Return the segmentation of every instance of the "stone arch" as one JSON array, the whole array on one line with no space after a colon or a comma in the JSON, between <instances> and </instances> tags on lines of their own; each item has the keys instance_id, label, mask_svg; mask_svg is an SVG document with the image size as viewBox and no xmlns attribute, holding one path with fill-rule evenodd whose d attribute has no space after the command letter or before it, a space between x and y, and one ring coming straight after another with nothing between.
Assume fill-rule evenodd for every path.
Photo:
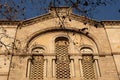
<instances>
[{"instance_id":1,"label":"stone arch","mask_svg":"<svg viewBox=\"0 0 120 80\"><path fill-rule=\"evenodd\" d=\"M81 53L84 54L93 54L94 52L94 50L92 48L88 47L82 47L80 50Z\"/></svg>"},{"instance_id":2,"label":"stone arch","mask_svg":"<svg viewBox=\"0 0 120 80\"><path fill-rule=\"evenodd\" d=\"M45 51L46 50L42 47L36 47L32 49L31 53L36 54L43 54Z\"/></svg>"},{"instance_id":3,"label":"stone arch","mask_svg":"<svg viewBox=\"0 0 120 80\"><path fill-rule=\"evenodd\" d=\"M63 40L69 42L69 39L65 37L61 36L60 36L56 38L55 41L55 42Z\"/></svg>"},{"instance_id":4,"label":"stone arch","mask_svg":"<svg viewBox=\"0 0 120 80\"><path fill-rule=\"evenodd\" d=\"M33 53L34 50L40 52L38 53L40 54L46 53L44 52L46 52L46 47L44 45L38 44L35 44L31 45L28 49L28 53L34 54L36 53ZM41 53L41 50L43 50L43 52ZM40 51L38 51L38 50L39 50Z\"/></svg>"},{"instance_id":5,"label":"stone arch","mask_svg":"<svg viewBox=\"0 0 120 80\"><path fill-rule=\"evenodd\" d=\"M83 44L85 45L81 45L79 49L81 54L93 54L94 55L99 53L97 49L94 48L96 47L92 47L94 46ZM85 50L90 50L92 51L88 53L88 52L83 53L83 52L80 51L84 49Z\"/></svg>"},{"instance_id":6,"label":"stone arch","mask_svg":"<svg viewBox=\"0 0 120 80\"><path fill-rule=\"evenodd\" d=\"M103 52L101 51L101 47L98 39L93 35L89 33L90 34L85 34L87 33L77 28L75 28L69 27L68 29L68 27L64 29L62 28L60 28L56 27L58 28L54 27L50 27L52 28L47 28L43 30L40 30L34 33L28 37L27 38L25 44L26 44L25 48L27 49L29 47L29 43L36 37L42 34L50 32L55 32L59 31L68 32L75 32L79 34L81 34L88 37L89 38L96 44L98 50L98 54L99 53Z\"/></svg>"},{"instance_id":7,"label":"stone arch","mask_svg":"<svg viewBox=\"0 0 120 80\"><path fill-rule=\"evenodd\" d=\"M54 46L52 47L52 51L55 52L55 43L56 38L60 37L64 37L68 39L68 42L70 42L70 37L68 35L62 34L57 34L59 35L55 35L52 39L52 43ZM69 43L69 45L70 45L70 44Z\"/></svg>"}]
</instances>

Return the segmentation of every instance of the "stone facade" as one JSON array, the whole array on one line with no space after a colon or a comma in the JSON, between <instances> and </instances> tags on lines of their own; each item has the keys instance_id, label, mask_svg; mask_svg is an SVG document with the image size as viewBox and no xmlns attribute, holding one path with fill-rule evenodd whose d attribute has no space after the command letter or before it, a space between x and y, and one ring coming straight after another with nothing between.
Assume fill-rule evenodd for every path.
<instances>
[{"instance_id":1,"label":"stone facade","mask_svg":"<svg viewBox=\"0 0 120 80\"><path fill-rule=\"evenodd\" d=\"M120 80L120 25L120 21L104 21L98 22L94 20L88 19L88 18L73 14L69 8L65 7L60 7L62 8L51 8L48 14L45 14L41 16L31 19L23 21L0 21L0 37L1 41L0 52L0 80ZM56 16L56 11L57 9L57 15L60 16Z\"/></svg>"}]
</instances>

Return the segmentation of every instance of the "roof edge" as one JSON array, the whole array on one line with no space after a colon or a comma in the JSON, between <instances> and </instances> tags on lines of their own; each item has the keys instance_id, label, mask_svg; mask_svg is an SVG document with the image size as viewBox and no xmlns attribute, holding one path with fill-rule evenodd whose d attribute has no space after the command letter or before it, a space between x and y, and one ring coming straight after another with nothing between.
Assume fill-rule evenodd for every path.
<instances>
[{"instance_id":1,"label":"roof edge","mask_svg":"<svg viewBox=\"0 0 120 80\"><path fill-rule=\"evenodd\" d=\"M13 21L9 20L0 20L0 25L17 25L22 21L16 21L18 20Z\"/></svg>"},{"instance_id":2,"label":"roof edge","mask_svg":"<svg viewBox=\"0 0 120 80\"><path fill-rule=\"evenodd\" d=\"M120 25L120 20L107 20L105 21L100 21L105 25Z\"/></svg>"}]
</instances>

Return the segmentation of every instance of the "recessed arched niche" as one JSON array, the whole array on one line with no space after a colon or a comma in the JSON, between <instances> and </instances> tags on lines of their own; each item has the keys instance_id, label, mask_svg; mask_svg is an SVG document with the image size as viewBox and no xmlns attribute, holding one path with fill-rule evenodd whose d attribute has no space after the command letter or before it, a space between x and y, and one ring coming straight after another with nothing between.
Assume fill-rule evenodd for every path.
<instances>
[{"instance_id":1,"label":"recessed arched niche","mask_svg":"<svg viewBox=\"0 0 120 80\"><path fill-rule=\"evenodd\" d=\"M94 52L92 48L88 47L83 47L80 49L80 53L83 54L93 54Z\"/></svg>"},{"instance_id":2,"label":"recessed arched niche","mask_svg":"<svg viewBox=\"0 0 120 80\"><path fill-rule=\"evenodd\" d=\"M45 53L45 49L42 47L34 47L33 49L32 47L31 53L34 54L44 54Z\"/></svg>"},{"instance_id":3,"label":"recessed arched niche","mask_svg":"<svg viewBox=\"0 0 120 80\"><path fill-rule=\"evenodd\" d=\"M68 52L69 47L68 49L69 43L69 39L65 37L57 37L55 40L55 46L56 60L56 78L59 79L69 79L70 77L70 60Z\"/></svg>"},{"instance_id":4,"label":"recessed arched niche","mask_svg":"<svg viewBox=\"0 0 120 80\"><path fill-rule=\"evenodd\" d=\"M55 40L55 44L58 45L68 45L69 43L69 42L68 38L64 37L57 37Z\"/></svg>"}]
</instances>

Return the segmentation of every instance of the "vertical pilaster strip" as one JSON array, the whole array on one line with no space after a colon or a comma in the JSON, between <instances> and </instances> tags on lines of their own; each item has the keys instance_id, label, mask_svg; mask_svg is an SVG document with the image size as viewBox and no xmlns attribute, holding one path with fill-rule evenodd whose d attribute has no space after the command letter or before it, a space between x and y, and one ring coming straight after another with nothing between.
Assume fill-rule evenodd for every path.
<instances>
[{"instance_id":1,"label":"vertical pilaster strip","mask_svg":"<svg viewBox=\"0 0 120 80\"><path fill-rule=\"evenodd\" d=\"M30 77L30 73L31 65L31 61L32 60L28 59L27 71L27 77L29 78Z\"/></svg>"},{"instance_id":2,"label":"vertical pilaster strip","mask_svg":"<svg viewBox=\"0 0 120 80\"><path fill-rule=\"evenodd\" d=\"M47 76L48 78L52 78L52 58L48 57L50 58L47 58L48 63L47 68Z\"/></svg>"},{"instance_id":3,"label":"vertical pilaster strip","mask_svg":"<svg viewBox=\"0 0 120 80\"><path fill-rule=\"evenodd\" d=\"M44 58L44 77L48 76L47 75L47 60L48 59Z\"/></svg>"},{"instance_id":4,"label":"vertical pilaster strip","mask_svg":"<svg viewBox=\"0 0 120 80\"><path fill-rule=\"evenodd\" d=\"M99 78L101 76L99 66L98 61L99 60L95 59L95 63L97 75Z\"/></svg>"},{"instance_id":5,"label":"vertical pilaster strip","mask_svg":"<svg viewBox=\"0 0 120 80\"><path fill-rule=\"evenodd\" d=\"M56 67L55 63L55 59L53 59L53 69L52 67L53 71L53 77L55 77L56 72L56 68L54 67Z\"/></svg>"},{"instance_id":6,"label":"vertical pilaster strip","mask_svg":"<svg viewBox=\"0 0 120 80\"><path fill-rule=\"evenodd\" d=\"M72 58L71 63L71 77L75 77L75 69L74 64L74 60Z\"/></svg>"},{"instance_id":7,"label":"vertical pilaster strip","mask_svg":"<svg viewBox=\"0 0 120 80\"><path fill-rule=\"evenodd\" d=\"M83 73L82 64L82 60L81 59L79 60L80 68L81 77L83 77Z\"/></svg>"},{"instance_id":8,"label":"vertical pilaster strip","mask_svg":"<svg viewBox=\"0 0 120 80\"><path fill-rule=\"evenodd\" d=\"M79 59L81 59L81 57L79 56L73 56L69 57L74 61L73 65L74 63L73 69L74 67L74 77L79 78L80 76L80 64ZM71 62L72 64L72 61Z\"/></svg>"},{"instance_id":9,"label":"vertical pilaster strip","mask_svg":"<svg viewBox=\"0 0 120 80\"><path fill-rule=\"evenodd\" d=\"M76 58L74 59L75 69L75 74L76 78L80 77L80 73L79 66L80 68L78 60L80 59Z\"/></svg>"}]
</instances>

